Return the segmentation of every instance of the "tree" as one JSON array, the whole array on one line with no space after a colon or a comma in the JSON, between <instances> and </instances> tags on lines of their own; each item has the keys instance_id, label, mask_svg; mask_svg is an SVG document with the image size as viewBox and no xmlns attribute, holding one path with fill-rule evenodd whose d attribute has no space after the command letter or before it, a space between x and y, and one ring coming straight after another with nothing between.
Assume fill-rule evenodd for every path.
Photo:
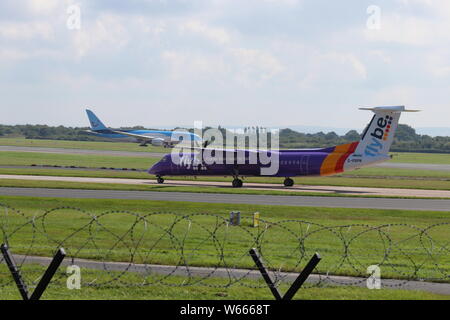
<instances>
[{"instance_id":1,"label":"tree","mask_svg":"<svg viewBox=\"0 0 450 320\"><path fill-rule=\"evenodd\" d=\"M399 124L395 136L397 140L410 141L416 141L418 140L420 136L417 135L415 129L407 125L401 124Z\"/></svg>"},{"instance_id":2,"label":"tree","mask_svg":"<svg viewBox=\"0 0 450 320\"><path fill-rule=\"evenodd\" d=\"M359 133L355 130L351 130L345 134L344 139L349 142L352 141L359 141L361 137Z\"/></svg>"}]
</instances>

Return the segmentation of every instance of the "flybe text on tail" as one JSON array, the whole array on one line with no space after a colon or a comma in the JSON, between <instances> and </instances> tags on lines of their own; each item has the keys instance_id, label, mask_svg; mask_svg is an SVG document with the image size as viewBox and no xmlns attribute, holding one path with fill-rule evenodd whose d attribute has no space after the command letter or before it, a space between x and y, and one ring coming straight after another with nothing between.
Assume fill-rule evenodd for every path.
<instances>
[{"instance_id":1,"label":"flybe text on tail","mask_svg":"<svg viewBox=\"0 0 450 320\"><path fill-rule=\"evenodd\" d=\"M380 155L383 148L383 141L387 141L389 137L392 125L393 117L389 115L384 116L386 117L379 117L376 122L376 125L372 133L370 133L371 139L367 145L365 151L365 155L371 157L375 157Z\"/></svg>"}]
</instances>

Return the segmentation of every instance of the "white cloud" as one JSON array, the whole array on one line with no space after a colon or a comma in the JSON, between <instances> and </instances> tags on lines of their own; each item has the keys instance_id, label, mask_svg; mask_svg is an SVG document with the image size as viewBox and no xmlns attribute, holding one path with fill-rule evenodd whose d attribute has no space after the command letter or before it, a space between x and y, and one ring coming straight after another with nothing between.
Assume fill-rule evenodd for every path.
<instances>
[{"instance_id":1,"label":"white cloud","mask_svg":"<svg viewBox=\"0 0 450 320\"><path fill-rule=\"evenodd\" d=\"M64 3L63 1L55 0L25 0L26 5L31 12L36 15L51 14L55 13L56 10L59 9L63 8Z\"/></svg>"},{"instance_id":2,"label":"white cloud","mask_svg":"<svg viewBox=\"0 0 450 320\"><path fill-rule=\"evenodd\" d=\"M126 20L116 15L110 14L102 14L91 24L84 23L81 30L71 31L72 41L78 57L82 57L91 53L100 52L106 54L110 54L126 46L129 40L129 36L126 27L125 29Z\"/></svg>"},{"instance_id":3,"label":"white cloud","mask_svg":"<svg viewBox=\"0 0 450 320\"><path fill-rule=\"evenodd\" d=\"M366 80L368 76L366 66L354 54L346 52L319 52L315 50L307 53L306 57L301 57L305 64L307 64L305 72L298 84L300 88L306 89L310 89L332 84L334 85L338 85L338 83L357 83Z\"/></svg>"},{"instance_id":4,"label":"white cloud","mask_svg":"<svg viewBox=\"0 0 450 320\"><path fill-rule=\"evenodd\" d=\"M396 43L408 45L421 46L440 45L442 41L447 42L449 38L448 33L450 29L450 12L440 11L433 18L402 13L389 11L385 9L382 10L381 21L379 30L371 30L366 28L363 33L366 40L370 41L379 42ZM450 9L450 5L446 6ZM438 9L433 7L435 11Z\"/></svg>"},{"instance_id":5,"label":"white cloud","mask_svg":"<svg viewBox=\"0 0 450 320\"><path fill-rule=\"evenodd\" d=\"M426 58L424 62L427 68L432 75L439 78L446 77L450 76L450 52L431 52Z\"/></svg>"},{"instance_id":6,"label":"white cloud","mask_svg":"<svg viewBox=\"0 0 450 320\"><path fill-rule=\"evenodd\" d=\"M29 54L25 51L12 48L1 48L0 51L0 65L3 61L8 63L17 61L25 59L29 57Z\"/></svg>"},{"instance_id":7,"label":"white cloud","mask_svg":"<svg viewBox=\"0 0 450 320\"><path fill-rule=\"evenodd\" d=\"M129 123L140 121L150 105L161 106L159 116L178 115L170 121L177 123L191 120L191 110L199 111L210 110L211 104L230 110L216 122L232 123L243 117L257 116L261 123L268 121L274 124L292 123L294 119L314 119L318 125L337 125L351 128L353 120L338 112L334 118L320 117L322 113L364 104L426 104L444 111L448 96L450 69L450 0L402 0L382 2L381 30L366 30L367 12L359 0L351 0L347 5L334 5L325 2L286 0L250 0L241 3L223 0L166 2L153 6L146 2L133 1L131 10L124 2L116 1L100 4L85 0L26 0L20 1L4 0L0 4L0 86L3 99L16 105L33 106L37 94L42 98L41 105L52 104L59 96L76 95L81 103L106 105L112 116L130 99ZM81 30L66 29L67 5L77 3L81 6ZM424 112L421 125L432 126L435 119L426 117ZM30 106L29 121L33 121L36 112ZM159 118L152 115L150 121L157 127ZM275 106L285 112L273 113ZM19 97L12 92L27 92Z\"/></svg>"},{"instance_id":8,"label":"white cloud","mask_svg":"<svg viewBox=\"0 0 450 320\"><path fill-rule=\"evenodd\" d=\"M5 38L11 40L29 40L35 38L40 38L46 40L52 39L54 36L54 28L50 23L46 22L32 22L28 23L22 22L0 22L0 38Z\"/></svg>"},{"instance_id":9,"label":"white cloud","mask_svg":"<svg viewBox=\"0 0 450 320\"><path fill-rule=\"evenodd\" d=\"M180 30L181 34L192 33L200 35L210 40L219 44L224 45L230 43L231 37L227 31L223 28L212 27L200 21L196 20L190 20L180 25Z\"/></svg>"},{"instance_id":10,"label":"white cloud","mask_svg":"<svg viewBox=\"0 0 450 320\"><path fill-rule=\"evenodd\" d=\"M423 8L428 9L433 11L433 13L439 16L449 17L450 13L450 2L447 0L396 0L400 3L410 8L420 7Z\"/></svg>"},{"instance_id":11,"label":"white cloud","mask_svg":"<svg viewBox=\"0 0 450 320\"><path fill-rule=\"evenodd\" d=\"M214 53L208 54L192 52L173 51L166 51L162 52L161 57L167 64L169 68L171 78L176 80L183 79L192 83L199 79L211 79L208 81L223 81L229 84L235 83L249 87L259 86L263 82L268 81L273 77L282 72L284 68L280 61L268 53L259 50L242 48L231 48L219 53Z\"/></svg>"},{"instance_id":12,"label":"white cloud","mask_svg":"<svg viewBox=\"0 0 450 320\"><path fill-rule=\"evenodd\" d=\"M198 78L215 75L215 76L219 77L226 73L226 69L220 56L208 55L201 55L190 52L183 52L171 50L161 52L161 59L168 65L170 73L170 78L177 80L181 79L193 81Z\"/></svg>"},{"instance_id":13,"label":"white cloud","mask_svg":"<svg viewBox=\"0 0 450 320\"><path fill-rule=\"evenodd\" d=\"M283 71L284 67L279 60L269 53L260 50L243 48L236 48L230 50L231 55L234 57L237 64L236 67L237 78L239 81L248 85L254 81L259 82L269 80L277 74Z\"/></svg>"},{"instance_id":14,"label":"white cloud","mask_svg":"<svg viewBox=\"0 0 450 320\"><path fill-rule=\"evenodd\" d=\"M374 101L375 105L410 105L408 106L414 105L417 98L417 93L415 88L407 86L396 86L384 89L375 94Z\"/></svg>"}]
</instances>

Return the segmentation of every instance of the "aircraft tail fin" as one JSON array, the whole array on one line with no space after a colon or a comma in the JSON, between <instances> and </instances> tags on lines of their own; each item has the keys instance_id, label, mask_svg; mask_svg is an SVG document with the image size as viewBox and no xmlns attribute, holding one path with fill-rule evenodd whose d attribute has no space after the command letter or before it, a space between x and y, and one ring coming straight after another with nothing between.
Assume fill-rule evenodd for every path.
<instances>
[{"instance_id":1,"label":"aircraft tail fin","mask_svg":"<svg viewBox=\"0 0 450 320\"><path fill-rule=\"evenodd\" d=\"M86 111L88 118L90 122L91 128L93 131L106 130L107 128L95 114L91 110L87 109L86 110Z\"/></svg>"},{"instance_id":2,"label":"aircraft tail fin","mask_svg":"<svg viewBox=\"0 0 450 320\"><path fill-rule=\"evenodd\" d=\"M346 171L353 170L385 161L390 159L388 153L393 142L395 133L398 127L399 119L402 112L415 112L418 110L406 110L404 106L396 106L392 107L360 108L363 110L369 110L375 113L362 135L360 141L336 146L335 147L319 150L330 154L325 159L321 166L320 173L321 176L337 174Z\"/></svg>"},{"instance_id":3,"label":"aircraft tail fin","mask_svg":"<svg viewBox=\"0 0 450 320\"><path fill-rule=\"evenodd\" d=\"M385 107L363 108L359 110L369 110L375 113L371 121L366 128L362 135L357 148L354 154L360 154L368 160L374 159L381 157L387 157L389 151L394 139L394 136L398 127L400 116L402 112L416 112L419 110L408 110L403 106L387 106Z\"/></svg>"}]
</instances>

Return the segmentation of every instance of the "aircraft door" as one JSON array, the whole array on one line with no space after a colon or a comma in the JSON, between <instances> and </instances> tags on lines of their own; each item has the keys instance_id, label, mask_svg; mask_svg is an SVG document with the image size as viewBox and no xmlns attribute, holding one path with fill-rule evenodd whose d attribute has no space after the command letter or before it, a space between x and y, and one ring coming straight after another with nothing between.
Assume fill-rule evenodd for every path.
<instances>
[{"instance_id":1,"label":"aircraft door","mask_svg":"<svg viewBox=\"0 0 450 320\"><path fill-rule=\"evenodd\" d=\"M309 169L310 155L303 155L300 160L300 169L301 175L308 175L309 173Z\"/></svg>"}]
</instances>

